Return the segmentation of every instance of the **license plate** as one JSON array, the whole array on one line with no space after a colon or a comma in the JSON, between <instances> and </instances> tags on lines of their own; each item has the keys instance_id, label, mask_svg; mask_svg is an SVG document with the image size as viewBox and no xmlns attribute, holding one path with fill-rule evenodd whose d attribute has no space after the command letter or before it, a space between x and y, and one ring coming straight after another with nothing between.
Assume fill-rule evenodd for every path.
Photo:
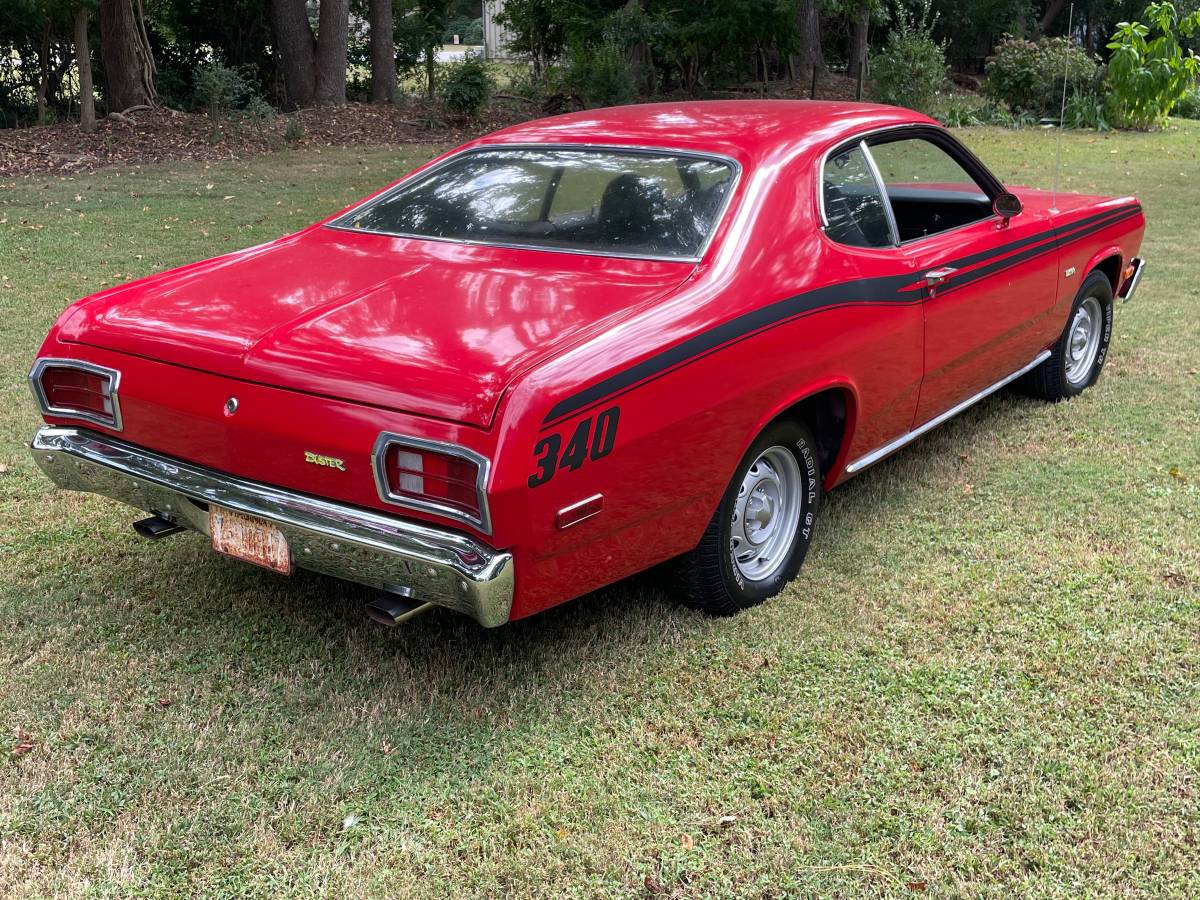
<instances>
[{"instance_id":1,"label":"license plate","mask_svg":"<svg viewBox=\"0 0 1200 900\"><path fill-rule=\"evenodd\" d=\"M258 565L282 574L292 574L293 566L290 549L282 532L269 522L233 511L211 506L209 512L210 533L213 549L223 554Z\"/></svg>"}]
</instances>

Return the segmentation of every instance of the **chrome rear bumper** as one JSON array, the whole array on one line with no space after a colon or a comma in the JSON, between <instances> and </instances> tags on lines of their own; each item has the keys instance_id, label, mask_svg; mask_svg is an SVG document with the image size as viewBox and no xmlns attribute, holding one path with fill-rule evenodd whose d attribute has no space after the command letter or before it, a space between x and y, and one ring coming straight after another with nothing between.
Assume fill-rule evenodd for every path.
<instances>
[{"instance_id":1,"label":"chrome rear bumper","mask_svg":"<svg viewBox=\"0 0 1200 900\"><path fill-rule=\"evenodd\" d=\"M496 551L466 535L432 527L242 479L168 457L85 429L42 427L32 440L31 451L40 468L61 488L101 494L208 535L210 504L265 519L279 528L286 538L297 566L451 608L470 615L487 628L507 623L513 598L513 563L511 553Z\"/></svg>"}]
</instances>

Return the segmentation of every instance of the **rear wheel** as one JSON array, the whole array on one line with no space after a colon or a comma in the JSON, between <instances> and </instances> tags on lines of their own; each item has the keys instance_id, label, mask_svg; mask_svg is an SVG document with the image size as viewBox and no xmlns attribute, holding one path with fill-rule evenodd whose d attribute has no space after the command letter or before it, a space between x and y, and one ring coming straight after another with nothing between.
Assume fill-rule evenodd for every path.
<instances>
[{"instance_id":1,"label":"rear wheel","mask_svg":"<svg viewBox=\"0 0 1200 900\"><path fill-rule=\"evenodd\" d=\"M821 478L816 446L809 429L799 422L780 421L767 428L744 456L698 546L674 562L675 584L684 604L714 615L730 615L757 604L780 592L799 570L809 547L820 499Z\"/></svg>"},{"instance_id":2,"label":"rear wheel","mask_svg":"<svg viewBox=\"0 0 1200 900\"><path fill-rule=\"evenodd\" d=\"M1085 280L1073 304L1066 328L1051 352L1051 356L1022 380L1022 387L1030 394L1047 400L1056 401L1076 396L1098 379L1106 357L1112 330L1113 312L1113 296L1111 283L1102 272L1093 272Z\"/></svg>"}]
</instances>

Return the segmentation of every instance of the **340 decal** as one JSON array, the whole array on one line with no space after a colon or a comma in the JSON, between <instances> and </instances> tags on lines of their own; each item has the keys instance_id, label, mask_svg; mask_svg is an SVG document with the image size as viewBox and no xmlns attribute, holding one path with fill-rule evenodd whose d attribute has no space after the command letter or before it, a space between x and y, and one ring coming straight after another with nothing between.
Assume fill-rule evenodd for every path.
<instances>
[{"instance_id":1,"label":"340 decal","mask_svg":"<svg viewBox=\"0 0 1200 900\"><path fill-rule=\"evenodd\" d=\"M585 418L576 425L564 449L562 435L556 433L548 435L537 442L534 449L535 462L539 471L529 476L528 485L532 488L546 483L560 470L572 471L579 468L589 459L593 461L601 459L611 453L615 443L620 411L615 405L595 415L594 426L592 417Z\"/></svg>"}]
</instances>

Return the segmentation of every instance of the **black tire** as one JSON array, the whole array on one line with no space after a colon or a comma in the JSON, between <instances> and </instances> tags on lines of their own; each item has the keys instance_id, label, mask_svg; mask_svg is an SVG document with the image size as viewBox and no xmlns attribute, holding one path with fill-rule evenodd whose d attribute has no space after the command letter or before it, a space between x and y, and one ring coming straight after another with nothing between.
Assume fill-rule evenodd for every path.
<instances>
[{"instance_id":1,"label":"black tire","mask_svg":"<svg viewBox=\"0 0 1200 900\"><path fill-rule=\"evenodd\" d=\"M1084 281L1071 307L1062 335L1052 349L1050 357L1020 380L1018 387L1031 396L1055 402L1076 396L1096 382L1100 375L1107 355L1113 324L1113 288L1105 274L1094 270ZM1079 310L1090 298L1098 301L1101 309L1100 342L1094 361L1083 377L1073 381L1068 378L1069 356L1071 349L1072 326Z\"/></svg>"},{"instance_id":2,"label":"black tire","mask_svg":"<svg viewBox=\"0 0 1200 900\"><path fill-rule=\"evenodd\" d=\"M670 569L673 591L683 604L712 615L729 616L758 604L779 593L797 574L808 551L821 498L821 472L815 442L808 427L796 421L778 421L767 428L755 441L740 462L726 491L698 546L674 561ZM742 483L751 467L770 448L785 448L796 460L800 478L799 502L795 511L796 529L790 547L776 569L762 580L750 581L743 575L733 557L733 517Z\"/></svg>"}]
</instances>

